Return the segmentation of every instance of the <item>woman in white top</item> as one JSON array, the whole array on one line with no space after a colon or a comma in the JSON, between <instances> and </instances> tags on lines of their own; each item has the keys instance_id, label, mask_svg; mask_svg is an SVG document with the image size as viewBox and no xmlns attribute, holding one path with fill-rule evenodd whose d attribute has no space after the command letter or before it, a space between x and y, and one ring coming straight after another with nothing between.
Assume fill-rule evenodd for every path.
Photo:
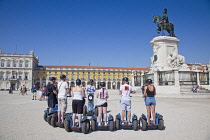
<instances>
[{"instance_id":1,"label":"woman in white top","mask_svg":"<svg viewBox=\"0 0 210 140\"><path fill-rule=\"evenodd\" d=\"M78 115L79 127L81 127L81 122L82 118L83 108L84 103L83 99L86 98L84 90L81 86L80 88L81 82L80 78L79 80L78 78L76 81L76 86L77 87L73 88L72 93L71 93L73 98L72 105L73 114L72 118L73 122L73 127L75 127L75 120L77 113Z\"/></svg>"},{"instance_id":2,"label":"woman in white top","mask_svg":"<svg viewBox=\"0 0 210 140\"><path fill-rule=\"evenodd\" d=\"M98 125L101 125L102 113L104 114L104 118L105 124L104 124L106 127L107 123L107 108L108 104L107 103L108 93L105 89L105 82L101 82L100 85L100 89L98 93L97 95L96 93L96 95L98 99L98 104L97 102L98 110Z\"/></svg>"}]
</instances>

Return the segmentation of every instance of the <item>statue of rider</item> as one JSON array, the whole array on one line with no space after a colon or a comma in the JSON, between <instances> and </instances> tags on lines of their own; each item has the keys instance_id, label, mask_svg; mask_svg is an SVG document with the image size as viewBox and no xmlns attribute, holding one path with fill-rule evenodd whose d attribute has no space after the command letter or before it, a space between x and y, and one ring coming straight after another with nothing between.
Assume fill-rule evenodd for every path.
<instances>
[{"instance_id":1,"label":"statue of rider","mask_svg":"<svg viewBox=\"0 0 210 140\"><path fill-rule=\"evenodd\" d=\"M163 28L167 28L166 27L168 23L168 19L167 10L165 7L164 9L162 18L163 22Z\"/></svg>"}]
</instances>

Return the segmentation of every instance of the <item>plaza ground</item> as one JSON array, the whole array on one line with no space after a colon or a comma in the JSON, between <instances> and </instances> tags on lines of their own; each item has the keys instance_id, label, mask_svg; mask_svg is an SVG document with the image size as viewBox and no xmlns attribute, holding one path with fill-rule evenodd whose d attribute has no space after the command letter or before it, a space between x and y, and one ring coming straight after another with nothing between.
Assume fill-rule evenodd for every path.
<instances>
[{"instance_id":1,"label":"plaza ground","mask_svg":"<svg viewBox=\"0 0 210 140\"><path fill-rule=\"evenodd\" d=\"M157 104L156 111L160 113L164 116L165 128L164 130L151 130L145 131L137 130L139 131L127 130L120 130L112 132L106 131L101 131L91 132L88 134L79 133L75 132L66 132L65 129L59 128L54 128L44 121L43 117L44 111L47 107L47 101L32 101L32 93L28 92L28 95L23 96L18 94L16 91L15 94L8 94L8 91L0 91L0 125L1 123L0 132L0 140L25 140L32 139L36 140L40 139L46 139L55 140L60 139L64 140L75 139L73 140L82 139L84 140L89 139L97 140L102 139L117 139L126 140L130 139L135 140L139 139L148 140L169 140L210 140L210 116L209 118L210 111L210 99L198 98L200 99L192 98L185 99L179 98L166 98L156 97ZM139 92L132 96L132 113L135 113L139 118L142 113L146 113L146 109L144 103L144 101ZM120 98L116 91L111 91L109 94L110 97L108 101L108 109L110 114L115 115L120 112L119 102ZM72 98L68 98L68 107L67 112L71 112L71 104Z\"/></svg>"}]
</instances>

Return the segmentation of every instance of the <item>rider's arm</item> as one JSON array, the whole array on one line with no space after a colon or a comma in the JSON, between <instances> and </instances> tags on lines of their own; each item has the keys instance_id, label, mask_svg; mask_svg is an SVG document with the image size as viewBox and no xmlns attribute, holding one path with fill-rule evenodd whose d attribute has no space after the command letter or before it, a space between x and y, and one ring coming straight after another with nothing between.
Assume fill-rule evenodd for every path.
<instances>
[{"instance_id":1,"label":"rider's arm","mask_svg":"<svg viewBox=\"0 0 210 140\"><path fill-rule=\"evenodd\" d=\"M108 91L106 91L106 98L109 98Z\"/></svg>"},{"instance_id":2,"label":"rider's arm","mask_svg":"<svg viewBox=\"0 0 210 140\"><path fill-rule=\"evenodd\" d=\"M84 89L82 89L82 93L84 98L86 98L86 95Z\"/></svg>"},{"instance_id":3,"label":"rider's arm","mask_svg":"<svg viewBox=\"0 0 210 140\"><path fill-rule=\"evenodd\" d=\"M154 91L154 97L156 94L156 89L153 85Z\"/></svg>"},{"instance_id":4,"label":"rider's arm","mask_svg":"<svg viewBox=\"0 0 210 140\"><path fill-rule=\"evenodd\" d=\"M147 96L146 89L147 91L147 86L144 87L144 92L143 96L147 97L145 96Z\"/></svg>"},{"instance_id":5,"label":"rider's arm","mask_svg":"<svg viewBox=\"0 0 210 140\"><path fill-rule=\"evenodd\" d=\"M122 95L122 85L119 90L119 93L117 94Z\"/></svg>"},{"instance_id":6,"label":"rider's arm","mask_svg":"<svg viewBox=\"0 0 210 140\"><path fill-rule=\"evenodd\" d=\"M134 93L132 94L136 93L136 89L135 91L131 86L130 89L131 87L131 92L129 93Z\"/></svg>"},{"instance_id":7,"label":"rider's arm","mask_svg":"<svg viewBox=\"0 0 210 140\"><path fill-rule=\"evenodd\" d=\"M73 89L74 90L73 88L71 91L71 97L74 97Z\"/></svg>"}]
</instances>

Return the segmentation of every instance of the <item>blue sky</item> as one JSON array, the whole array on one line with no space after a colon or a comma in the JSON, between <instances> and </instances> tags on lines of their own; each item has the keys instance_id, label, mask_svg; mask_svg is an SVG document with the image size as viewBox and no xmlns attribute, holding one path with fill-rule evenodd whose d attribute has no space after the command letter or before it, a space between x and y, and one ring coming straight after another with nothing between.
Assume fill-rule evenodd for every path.
<instances>
[{"instance_id":1,"label":"blue sky","mask_svg":"<svg viewBox=\"0 0 210 140\"><path fill-rule=\"evenodd\" d=\"M210 57L210 4L210 0L0 0L0 47L4 53L15 53L28 54L30 50L34 50L40 61L40 65L63 65L84 66L88 65L88 60L91 60L91 66L135 67L143 68L150 66L150 58L152 55L152 49L150 43L153 37L157 36L156 29L156 24L152 23L152 19L153 15L158 15L162 16L162 12L164 8L168 8L169 21L173 22L175 26L175 34L180 41L179 46L179 54L184 55L186 59L187 63L209 63Z\"/></svg>"}]
</instances>

